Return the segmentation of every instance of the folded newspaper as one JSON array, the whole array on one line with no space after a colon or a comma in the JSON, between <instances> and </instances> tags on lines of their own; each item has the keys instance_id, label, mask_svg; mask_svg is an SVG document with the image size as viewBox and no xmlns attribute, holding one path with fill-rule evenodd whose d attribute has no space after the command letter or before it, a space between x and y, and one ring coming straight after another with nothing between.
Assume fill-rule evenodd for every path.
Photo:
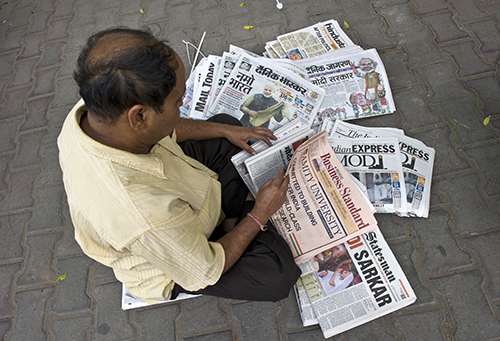
<instances>
[{"instance_id":1,"label":"folded newspaper","mask_svg":"<svg viewBox=\"0 0 500 341\"><path fill-rule=\"evenodd\" d=\"M261 126L266 127L274 131L296 117L313 123L324 97L325 91L286 68L277 65L273 62L264 58L255 58L245 54L240 56L232 71L225 81L204 118L208 118L221 113L228 114L235 117L245 126Z\"/></svg>"},{"instance_id":2,"label":"folded newspaper","mask_svg":"<svg viewBox=\"0 0 500 341\"><path fill-rule=\"evenodd\" d=\"M380 57L375 49L364 50L351 47L331 52L317 57L295 61L296 64L306 69L309 78L312 83L326 90L326 95L318 114L318 120L349 120L386 114L395 112L395 106L386 71Z\"/></svg>"},{"instance_id":3,"label":"folded newspaper","mask_svg":"<svg viewBox=\"0 0 500 341\"><path fill-rule=\"evenodd\" d=\"M252 157L246 151L236 155L232 160L250 190L255 194L263 183L275 176L282 166L288 166L287 174L290 178L290 184L284 205L270 218L275 227L287 242L297 263L304 261L325 249L330 248L375 227L377 223L369 205L355 183L337 158L328 142L327 133L323 131L311 138L313 132L306 126L296 128L294 132L280 139L277 143Z\"/></svg>"},{"instance_id":4,"label":"folded newspaper","mask_svg":"<svg viewBox=\"0 0 500 341\"><path fill-rule=\"evenodd\" d=\"M359 145L359 139L379 139L381 142L388 138L394 138L398 140L402 176L399 175L403 185L401 189L402 205L406 205L406 215L427 218L429 212L431 183L435 151L418 140L405 136L403 131L393 128L372 128L355 125L340 121L336 121L331 127L327 124L323 125L329 135L329 139L334 148L339 148L340 141L355 140L354 145ZM361 181L368 187L371 187L371 196L370 200L374 205L376 201L383 206L390 196L388 183L386 184L387 190L374 182L367 183L367 175L363 175L365 181ZM348 171L354 174L358 168L363 172L373 172L373 176L378 172L379 178L384 176L388 168L386 163L383 170L367 169L357 162L353 156L349 160L344 153L342 157L345 164L355 162L358 167L347 167ZM368 154L364 153L362 158L369 158ZM379 205L379 212L386 210ZM404 210L399 209L399 213L403 215ZM361 178L360 173L354 175ZM388 157L385 153L384 158Z\"/></svg>"},{"instance_id":5,"label":"folded newspaper","mask_svg":"<svg viewBox=\"0 0 500 341\"><path fill-rule=\"evenodd\" d=\"M319 324L326 338L333 336L412 304L417 299L408 281L378 227L373 230L365 233L333 248L321 252L306 262L299 264L303 273L296 287L296 294L304 326Z\"/></svg>"},{"instance_id":6,"label":"folded newspaper","mask_svg":"<svg viewBox=\"0 0 500 341\"><path fill-rule=\"evenodd\" d=\"M354 45L350 39L342 30L336 21L332 19L328 21L319 23L299 30L278 36L277 39L289 59L296 60L313 57L324 54L330 51L336 50ZM275 52L279 55L278 48L275 48ZM270 44L274 47L276 45Z\"/></svg>"}]
</instances>

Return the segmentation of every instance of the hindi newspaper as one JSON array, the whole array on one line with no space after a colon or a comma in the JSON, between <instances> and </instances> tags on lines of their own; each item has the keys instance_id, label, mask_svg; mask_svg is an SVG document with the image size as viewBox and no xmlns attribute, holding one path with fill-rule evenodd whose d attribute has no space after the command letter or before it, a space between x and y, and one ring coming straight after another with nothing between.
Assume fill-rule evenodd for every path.
<instances>
[{"instance_id":1,"label":"hindi newspaper","mask_svg":"<svg viewBox=\"0 0 500 341\"><path fill-rule=\"evenodd\" d=\"M365 185L371 202L376 209L378 213L395 213L404 217L407 213L407 207L406 203L403 199L406 195L405 187L401 184L404 178L401 163L401 158L398 139L394 137L386 137L375 139L364 139L360 140L345 138L331 137L329 141L339 160L349 173L353 175Z\"/></svg>"},{"instance_id":2,"label":"hindi newspaper","mask_svg":"<svg viewBox=\"0 0 500 341\"><path fill-rule=\"evenodd\" d=\"M285 202L279 210L271 216L273 224L289 245L296 263L304 261L318 253L341 243L375 227L377 223L369 207L348 173L336 156L328 142L326 132L322 131L298 147L289 164L287 172L290 178L290 183Z\"/></svg>"},{"instance_id":3,"label":"hindi newspaper","mask_svg":"<svg viewBox=\"0 0 500 341\"><path fill-rule=\"evenodd\" d=\"M420 141L404 135L402 130L394 128L373 128L360 126L340 121L336 121L329 133L330 137L352 138L356 139L369 138L380 138L384 136L393 136L398 138L404 179L404 185L406 192L406 198L408 215L427 218L429 212L430 202L431 182L435 152L433 148L427 146Z\"/></svg>"},{"instance_id":4,"label":"hindi newspaper","mask_svg":"<svg viewBox=\"0 0 500 341\"><path fill-rule=\"evenodd\" d=\"M208 112L207 118L222 113L228 114L238 119L245 126L261 126L266 127L274 131L288 122L296 118L312 123L324 97L324 90L310 83L299 76L280 67L266 58L256 58L246 55L242 55L224 85Z\"/></svg>"},{"instance_id":5,"label":"hindi newspaper","mask_svg":"<svg viewBox=\"0 0 500 341\"><path fill-rule=\"evenodd\" d=\"M407 279L378 227L333 248L325 250L306 262L298 264L302 271L301 280L310 302L301 297L300 303L307 307L311 304L316 318L326 338L333 336L412 304L417 299ZM308 315L307 321L310 322L314 319Z\"/></svg>"},{"instance_id":6,"label":"hindi newspaper","mask_svg":"<svg viewBox=\"0 0 500 341\"><path fill-rule=\"evenodd\" d=\"M345 34L336 21L333 19L325 22L321 22L311 26L292 32L278 36L277 39L285 52L289 59L296 60L309 58L324 54L330 51L339 49L354 45L350 38Z\"/></svg>"},{"instance_id":7,"label":"hindi newspaper","mask_svg":"<svg viewBox=\"0 0 500 341\"><path fill-rule=\"evenodd\" d=\"M386 114L395 112L395 106L386 71L380 57L375 49L365 50L354 49L349 53L344 53L337 51L314 58L296 61L297 64L305 68L312 83L321 87L326 91L325 98L318 113L318 120L349 120Z\"/></svg>"}]
</instances>

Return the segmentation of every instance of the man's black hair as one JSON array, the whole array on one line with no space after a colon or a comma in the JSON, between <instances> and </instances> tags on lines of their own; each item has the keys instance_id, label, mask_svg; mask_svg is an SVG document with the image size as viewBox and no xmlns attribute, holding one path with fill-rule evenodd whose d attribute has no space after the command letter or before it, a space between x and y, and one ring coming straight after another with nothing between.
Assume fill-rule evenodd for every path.
<instances>
[{"instance_id":1,"label":"man's black hair","mask_svg":"<svg viewBox=\"0 0 500 341\"><path fill-rule=\"evenodd\" d=\"M149 106L159 113L161 112L163 103L176 84L176 76L175 71L178 67L174 51L167 45L153 36L150 32L121 27L101 31L89 38L78 59L77 69L74 73L74 78L80 89L80 95L84 100L88 111L97 116L109 121L114 121L128 109L137 104ZM106 46L100 45L97 49L93 49L102 37L112 35L112 39L128 38L134 43L122 48L111 49L111 53L99 53L99 50L106 50Z\"/></svg>"}]
</instances>

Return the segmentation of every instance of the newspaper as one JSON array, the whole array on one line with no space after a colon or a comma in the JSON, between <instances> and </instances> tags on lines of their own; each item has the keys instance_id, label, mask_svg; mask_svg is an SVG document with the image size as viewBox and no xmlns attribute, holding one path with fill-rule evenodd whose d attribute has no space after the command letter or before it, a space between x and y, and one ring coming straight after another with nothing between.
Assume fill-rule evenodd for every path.
<instances>
[{"instance_id":1,"label":"newspaper","mask_svg":"<svg viewBox=\"0 0 500 341\"><path fill-rule=\"evenodd\" d=\"M246 185L255 198L257 194L258 188L255 188L254 183L250 177L245 161L253 157L260 157L259 154L270 147L264 142L259 140L251 145L258 155L255 156L243 150L233 156L231 160L236 169ZM295 119L273 132L277 140L270 140L273 146L285 140L294 140L296 136L301 135L301 134L310 130L308 122L299 119ZM271 173L267 175L269 179L276 175L276 173Z\"/></svg>"},{"instance_id":2,"label":"newspaper","mask_svg":"<svg viewBox=\"0 0 500 341\"><path fill-rule=\"evenodd\" d=\"M222 113L228 114L238 119L245 126L264 126L274 131L296 117L312 124L324 97L324 90L310 83L299 76L270 62L271 60L264 58L256 58L246 55L242 55L221 90L208 112L207 118Z\"/></svg>"},{"instance_id":3,"label":"newspaper","mask_svg":"<svg viewBox=\"0 0 500 341\"><path fill-rule=\"evenodd\" d=\"M179 293L176 299L156 302L151 304L131 294L122 282L122 291L121 306L122 310L128 310L132 309L145 307L162 304L173 303L182 300L202 296L201 294L195 294Z\"/></svg>"},{"instance_id":4,"label":"newspaper","mask_svg":"<svg viewBox=\"0 0 500 341\"><path fill-rule=\"evenodd\" d=\"M304 327L319 324L314 311L313 307L307 294L307 292L302 282L301 278L299 278L294 286L294 290L296 297L300 315Z\"/></svg>"},{"instance_id":5,"label":"newspaper","mask_svg":"<svg viewBox=\"0 0 500 341\"><path fill-rule=\"evenodd\" d=\"M214 84L215 75L217 74L221 57L212 55L209 55L204 61L198 72L199 80L195 84L190 110L189 117L196 119L203 119L205 118L209 107L213 84Z\"/></svg>"},{"instance_id":6,"label":"newspaper","mask_svg":"<svg viewBox=\"0 0 500 341\"><path fill-rule=\"evenodd\" d=\"M276 59L281 59L280 55L273 49L272 44L275 42L267 42L265 45L265 49L269 57L267 58ZM286 58L287 58L286 54L284 54L285 59ZM276 43L277 43L279 44L280 43L276 41ZM284 51L282 52L284 53Z\"/></svg>"},{"instance_id":7,"label":"newspaper","mask_svg":"<svg viewBox=\"0 0 500 341\"><path fill-rule=\"evenodd\" d=\"M180 108L180 117L184 118L188 118L189 116L190 108L192 100L194 89L197 78L197 72L195 71L196 72L192 72L186 81L186 89L185 94L184 94L182 99L183 103L181 107Z\"/></svg>"},{"instance_id":8,"label":"newspaper","mask_svg":"<svg viewBox=\"0 0 500 341\"><path fill-rule=\"evenodd\" d=\"M278 40L274 40L267 43L265 44L267 45L271 48L278 57L280 59L288 59L288 57L286 53L281 45Z\"/></svg>"},{"instance_id":9,"label":"newspaper","mask_svg":"<svg viewBox=\"0 0 500 341\"><path fill-rule=\"evenodd\" d=\"M290 177L290 183L284 204L271 218L276 228L290 246L295 262L299 263L310 258L319 252L334 246L375 227L377 223L369 207L328 143L326 132L323 131L307 141L298 147L289 164L287 172Z\"/></svg>"},{"instance_id":10,"label":"newspaper","mask_svg":"<svg viewBox=\"0 0 500 341\"><path fill-rule=\"evenodd\" d=\"M336 121L333 127L330 131L329 136L333 137L352 138L358 139L365 138L380 138L384 136L393 136L398 138L399 142L399 146L404 179L404 185L406 192L406 198L408 215L427 218L429 213L431 190L431 182L435 152L433 148L427 146L420 141L404 135L402 130L394 128L372 128L364 127L340 121Z\"/></svg>"},{"instance_id":11,"label":"newspaper","mask_svg":"<svg viewBox=\"0 0 500 341\"><path fill-rule=\"evenodd\" d=\"M408 281L378 227L336 247L323 251L310 260L299 265L303 273L301 279L325 338L328 338L402 308L411 304L415 301L416 297ZM305 302L306 308L309 302Z\"/></svg>"},{"instance_id":12,"label":"newspaper","mask_svg":"<svg viewBox=\"0 0 500 341\"><path fill-rule=\"evenodd\" d=\"M398 139L394 137L386 137L375 139L366 139L360 140L345 138L339 138L333 137L328 139L341 163L346 169L366 186L370 201L376 209L378 213L394 213L403 216L407 216L407 206L405 201L406 193L405 187L401 185L404 178L401 162L401 158Z\"/></svg>"},{"instance_id":13,"label":"newspaper","mask_svg":"<svg viewBox=\"0 0 500 341\"><path fill-rule=\"evenodd\" d=\"M270 179L274 177L279 171L283 167L287 168L297 148L305 141L313 136L315 132L307 127L306 129L302 129L282 140L272 147L267 149L248 159L244 163L245 167L251 182L252 193L257 193L259 188Z\"/></svg>"},{"instance_id":14,"label":"newspaper","mask_svg":"<svg viewBox=\"0 0 500 341\"><path fill-rule=\"evenodd\" d=\"M277 39L285 52L289 59L296 60L309 58L324 54L330 51L339 49L354 45L350 38L344 33L336 21L332 19L328 21L319 23L293 32L278 36Z\"/></svg>"},{"instance_id":15,"label":"newspaper","mask_svg":"<svg viewBox=\"0 0 500 341\"><path fill-rule=\"evenodd\" d=\"M326 91L325 98L318 113L318 120L349 120L392 113L396 110L386 71L380 57L375 49L365 50L351 49L349 53L343 53L337 51L314 58L296 61L296 63L306 69L312 83L321 87Z\"/></svg>"},{"instance_id":16,"label":"newspaper","mask_svg":"<svg viewBox=\"0 0 500 341\"><path fill-rule=\"evenodd\" d=\"M216 97L217 98L219 93L233 69L241 55L242 54L236 53L223 52L222 58L218 72L214 81L214 88L212 94L210 97L210 103L209 108L213 103Z\"/></svg>"}]
</instances>

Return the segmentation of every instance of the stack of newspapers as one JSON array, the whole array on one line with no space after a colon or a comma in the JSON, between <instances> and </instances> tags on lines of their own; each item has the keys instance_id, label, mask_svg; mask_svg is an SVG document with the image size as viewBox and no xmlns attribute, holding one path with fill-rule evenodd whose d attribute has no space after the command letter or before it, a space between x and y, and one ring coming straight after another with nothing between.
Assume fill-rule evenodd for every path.
<instances>
[{"instance_id":1,"label":"stack of newspapers","mask_svg":"<svg viewBox=\"0 0 500 341\"><path fill-rule=\"evenodd\" d=\"M240 120L247 126L264 126L274 131L295 118L299 118L317 129L325 121L348 120L392 113L396 111L386 71L380 57L375 49L364 50L353 43L341 29L335 19L306 28L277 37L277 41L266 44L267 51L278 51L274 54L265 53L274 58L265 58L235 46L230 46L229 52L224 52L222 56L210 55L202 59L191 74L186 83L186 93L181 111L183 117L205 120L220 113L230 114Z\"/></svg>"},{"instance_id":2,"label":"stack of newspapers","mask_svg":"<svg viewBox=\"0 0 500 341\"><path fill-rule=\"evenodd\" d=\"M250 191L255 195L264 183L275 176L281 167L286 167L290 182L285 203L271 218L273 224L289 245L295 260L303 273L296 286L296 295L304 325L318 324L327 338L409 305L416 300L416 296L378 227L373 213L393 213L401 216L428 217L434 150L394 128L367 128L343 122L349 120L393 113L395 106L385 69L376 49L365 50L353 44L334 19L279 36L268 44L263 58L233 45L221 56L210 55L202 59L187 80L181 115L187 118L205 120L219 114L230 114L246 126L270 128L277 138L271 145L255 140L251 147L258 153L253 155L243 151L233 157L232 162Z\"/></svg>"}]
</instances>

